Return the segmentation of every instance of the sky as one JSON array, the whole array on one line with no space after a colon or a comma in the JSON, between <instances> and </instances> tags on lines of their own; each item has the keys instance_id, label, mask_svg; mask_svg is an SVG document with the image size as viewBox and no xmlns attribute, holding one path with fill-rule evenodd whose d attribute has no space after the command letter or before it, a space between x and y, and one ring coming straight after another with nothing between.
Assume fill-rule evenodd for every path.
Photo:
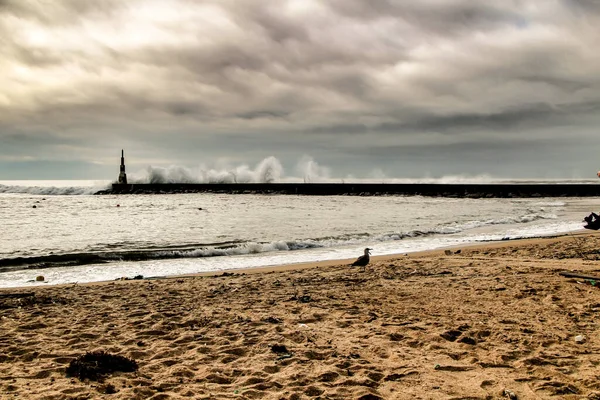
<instances>
[{"instance_id":1,"label":"sky","mask_svg":"<svg viewBox=\"0 0 600 400\"><path fill-rule=\"evenodd\" d=\"M600 167L600 0L514 0L492 1L458 0L172 0L168 1L0 0L0 179L117 179L121 149L125 150L128 172L154 168L253 168L269 157L275 157L287 175L298 174L299 165L310 159L331 177L429 177L486 175L511 178L594 178Z\"/></svg>"}]
</instances>

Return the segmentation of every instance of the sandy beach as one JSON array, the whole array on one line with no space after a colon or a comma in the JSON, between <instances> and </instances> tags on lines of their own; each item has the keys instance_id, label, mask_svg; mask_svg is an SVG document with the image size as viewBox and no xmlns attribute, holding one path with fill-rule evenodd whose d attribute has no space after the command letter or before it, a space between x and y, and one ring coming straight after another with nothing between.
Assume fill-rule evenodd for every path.
<instances>
[{"instance_id":1,"label":"sandy beach","mask_svg":"<svg viewBox=\"0 0 600 400\"><path fill-rule=\"evenodd\" d=\"M0 290L0 398L5 399L458 399L600 399L600 281L559 275L563 271L600 276L600 235L584 232L563 237L500 242L462 248L374 259L364 273L343 261L201 276ZM139 368L134 372L115 371L94 381L66 375L70 363L87 352L100 351L134 360Z\"/></svg>"}]
</instances>

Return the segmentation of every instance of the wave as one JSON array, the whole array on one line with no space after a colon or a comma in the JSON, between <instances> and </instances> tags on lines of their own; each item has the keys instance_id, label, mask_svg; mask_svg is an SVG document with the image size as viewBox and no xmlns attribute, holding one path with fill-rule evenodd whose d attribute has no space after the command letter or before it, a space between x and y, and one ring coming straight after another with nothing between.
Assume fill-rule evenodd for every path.
<instances>
[{"instance_id":1,"label":"wave","mask_svg":"<svg viewBox=\"0 0 600 400\"><path fill-rule=\"evenodd\" d=\"M57 195L92 195L102 190L110 189L110 185L73 186L39 186L35 185L31 186L23 185L8 185L0 184L0 193L24 194L52 196Z\"/></svg>"},{"instance_id":2,"label":"wave","mask_svg":"<svg viewBox=\"0 0 600 400\"><path fill-rule=\"evenodd\" d=\"M142 184L147 183L154 184L179 183L272 183L280 180L284 172L282 165L277 158L271 156L262 160L253 169L246 165L241 165L236 167L230 168L225 167L220 169L215 168L201 167L195 170L180 166L159 167L149 166L145 172L129 174L129 183L133 183Z\"/></svg>"},{"instance_id":3,"label":"wave","mask_svg":"<svg viewBox=\"0 0 600 400\"><path fill-rule=\"evenodd\" d=\"M542 201L540 202L533 203L530 205L534 206L543 207L562 207L566 206L566 202L562 201Z\"/></svg>"},{"instance_id":4,"label":"wave","mask_svg":"<svg viewBox=\"0 0 600 400\"><path fill-rule=\"evenodd\" d=\"M154 250L150 249L143 249L124 251L110 251L80 252L60 254L54 254L26 257L20 257L0 259L0 273L16 270L29 269L43 269L57 267L64 267L115 262L138 262L142 261L187 258L194 258L241 255L286 250L293 250L295 246L291 243L278 241L270 243L262 243L250 242L195 248L171 246L167 249Z\"/></svg>"},{"instance_id":5,"label":"wave","mask_svg":"<svg viewBox=\"0 0 600 400\"><path fill-rule=\"evenodd\" d=\"M490 225L509 224L524 224L543 219L557 219L555 215L530 213L519 216L485 220L476 220L439 226L428 230L415 230L374 235L366 232L360 233L285 241L261 242L239 241L189 245L174 245L159 247L153 246L132 250L120 250L116 244L105 244L106 251L86 251L61 254L53 254L25 257L5 258L0 260L0 273L13 270L28 269L36 269L116 262L136 262L154 260L232 256L282 251L295 251L307 249L324 248L358 245L379 242L387 242L413 238L437 235L448 235Z\"/></svg>"}]
</instances>

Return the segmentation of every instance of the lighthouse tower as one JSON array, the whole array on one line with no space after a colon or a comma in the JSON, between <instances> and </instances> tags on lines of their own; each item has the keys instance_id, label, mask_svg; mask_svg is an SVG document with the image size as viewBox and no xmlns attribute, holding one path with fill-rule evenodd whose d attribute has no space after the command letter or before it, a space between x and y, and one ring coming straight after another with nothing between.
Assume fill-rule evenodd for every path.
<instances>
[{"instance_id":1,"label":"lighthouse tower","mask_svg":"<svg viewBox=\"0 0 600 400\"><path fill-rule=\"evenodd\" d=\"M122 149L121 161L120 168L120 172L118 178L118 184L127 184L127 178L125 170L124 156L124 152Z\"/></svg>"}]
</instances>

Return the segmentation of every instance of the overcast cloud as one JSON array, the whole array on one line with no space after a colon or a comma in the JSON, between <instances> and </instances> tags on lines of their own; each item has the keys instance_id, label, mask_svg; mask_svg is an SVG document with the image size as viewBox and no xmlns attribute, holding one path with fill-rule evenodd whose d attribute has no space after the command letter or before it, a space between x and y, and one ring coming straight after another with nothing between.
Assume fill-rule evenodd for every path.
<instances>
[{"instance_id":1,"label":"overcast cloud","mask_svg":"<svg viewBox=\"0 0 600 400\"><path fill-rule=\"evenodd\" d=\"M368 176L375 170L391 177L442 176L446 174L489 174L503 177L592 178L600 167L600 50L600 0L508 0L504 1L434 0L407 1L385 0L104 1L70 0L54 1L0 0L0 179L73 178L116 178L121 148L125 148L129 169L174 165L192 167L211 163L254 164L274 155L291 175L297 162L309 154L333 176Z\"/></svg>"}]
</instances>

